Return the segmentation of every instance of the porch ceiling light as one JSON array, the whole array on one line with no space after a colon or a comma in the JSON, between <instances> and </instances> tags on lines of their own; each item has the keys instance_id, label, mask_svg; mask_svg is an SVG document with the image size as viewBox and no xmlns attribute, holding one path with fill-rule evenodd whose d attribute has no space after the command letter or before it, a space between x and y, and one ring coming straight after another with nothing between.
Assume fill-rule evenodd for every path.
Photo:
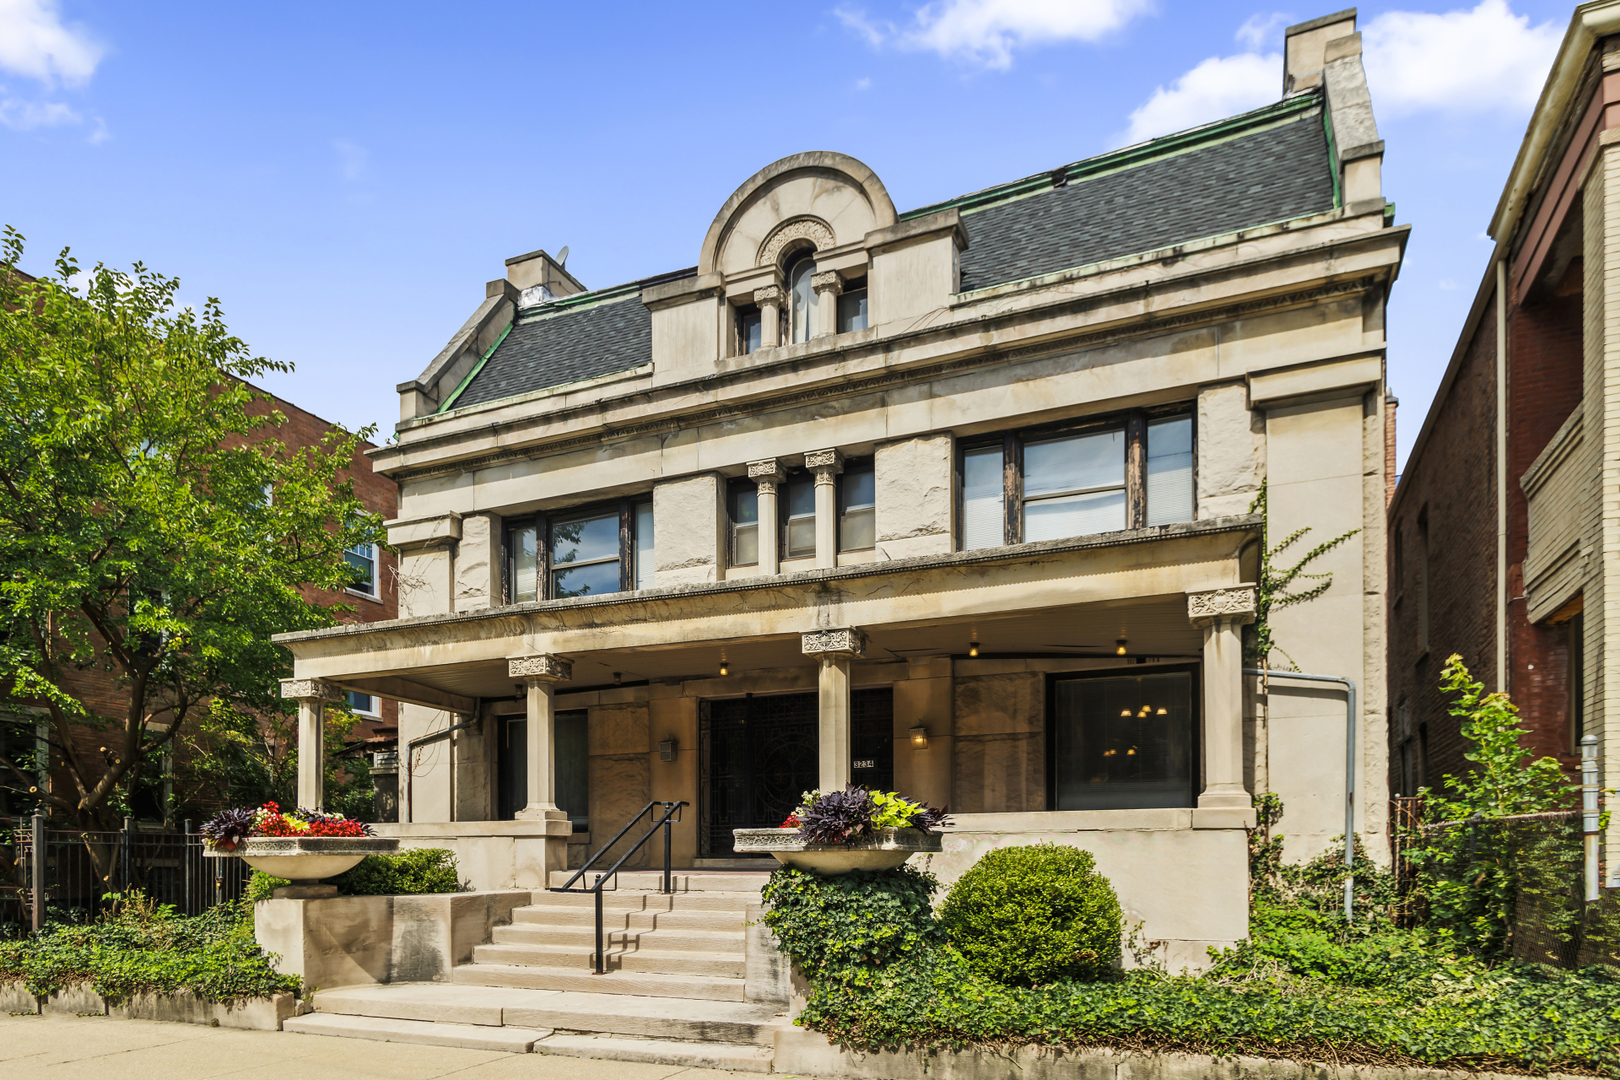
<instances>
[{"instance_id":1,"label":"porch ceiling light","mask_svg":"<svg viewBox=\"0 0 1620 1080\"><path fill-rule=\"evenodd\" d=\"M1116 655L1121 656L1127 655L1127 639L1121 638L1116 640Z\"/></svg>"},{"instance_id":2,"label":"porch ceiling light","mask_svg":"<svg viewBox=\"0 0 1620 1080\"><path fill-rule=\"evenodd\" d=\"M926 726L922 725L918 725L909 729L910 738L913 746L920 749L926 749L928 745L927 730Z\"/></svg>"},{"instance_id":3,"label":"porch ceiling light","mask_svg":"<svg viewBox=\"0 0 1620 1080\"><path fill-rule=\"evenodd\" d=\"M970 647L968 655L975 658L979 656L979 644L976 630L971 633L970 640Z\"/></svg>"},{"instance_id":4,"label":"porch ceiling light","mask_svg":"<svg viewBox=\"0 0 1620 1080\"><path fill-rule=\"evenodd\" d=\"M729 675L729 664L724 652L722 649L720 660L719 671L719 676L725 676Z\"/></svg>"}]
</instances>

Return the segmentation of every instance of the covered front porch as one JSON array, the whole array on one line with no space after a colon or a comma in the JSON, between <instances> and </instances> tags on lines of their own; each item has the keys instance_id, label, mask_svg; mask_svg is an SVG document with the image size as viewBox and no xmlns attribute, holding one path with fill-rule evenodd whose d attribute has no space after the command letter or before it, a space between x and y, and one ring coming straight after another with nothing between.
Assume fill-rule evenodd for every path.
<instances>
[{"instance_id":1,"label":"covered front porch","mask_svg":"<svg viewBox=\"0 0 1620 1080\"><path fill-rule=\"evenodd\" d=\"M1149 937L1184 943L1179 952L1243 936L1246 919L1245 833L1255 779L1254 728L1246 736L1240 628L1253 617L1252 544L1259 523L1248 517L789 575L531 604L289 636L298 671L284 692L301 700L305 738L318 737L321 703L350 688L401 700L399 835L410 845L452 846L475 888L542 888L549 872L578 865L651 800L688 803L673 836L673 859L680 868L739 870L729 830L778 824L807 788L863 783L950 808L956 823L930 868L951 881L989 847L1046 840L1089 848ZM305 805L319 801L319 775L306 775Z\"/></svg>"}]
</instances>

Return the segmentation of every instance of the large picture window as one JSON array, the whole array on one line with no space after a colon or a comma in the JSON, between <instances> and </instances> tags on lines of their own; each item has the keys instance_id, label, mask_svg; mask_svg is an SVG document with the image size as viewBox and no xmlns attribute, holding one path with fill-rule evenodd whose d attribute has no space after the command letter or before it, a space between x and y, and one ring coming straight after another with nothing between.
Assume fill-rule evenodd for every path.
<instances>
[{"instance_id":1,"label":"large picture window","mask_svg":"<svg viewBox=\"0 0 1620 1080\"><path fill-rule=\"evenodd\" d=\"M627 500L615 505L562 512L508 523L506 535L506 598L509 603L599 595L653 586L654 525L651 500Z\"/></svg>"},{"instance_id":2,"label":"large picture window","mask_svg":"<svg viewBox=\"0 0 1620 1080\"><path fill-rule=\"evenodd\" d=\"M1195 511L1193 421L1187 412L1153 415L1135 412L1091 423L1007 433L987 439L964 440L959 459L960 548L967 550L1106 532L1192 520Z\"/></svg>"},{"instance_id":3,"label":"large picture window","mask_svg":"<svg viewBox=\"0 0 1620 1080\"><path fill-rule=\"evenodd\" d=\"M1194 806L1195 668L1136 675L1056 677L1051 688L1051 787L1054 810L1126 809Z\"/></svg>"}]
</instances>

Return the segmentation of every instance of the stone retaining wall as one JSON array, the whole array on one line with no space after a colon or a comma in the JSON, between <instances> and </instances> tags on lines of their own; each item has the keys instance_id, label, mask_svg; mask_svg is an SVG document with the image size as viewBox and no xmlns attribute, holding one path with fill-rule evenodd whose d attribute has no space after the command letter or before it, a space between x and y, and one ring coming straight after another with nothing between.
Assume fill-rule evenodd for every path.
<instances>
[{"instance_id":1,"label":"stone retaining wall","mask_svg":"<svg viewBox=\"0 0 1620 1080\"><path fill-rule=\"evenodd\" d=\"M103 997L87 985L72 985L42 998L34 995L20 982L0 983L0 1013L15 1015L37 1015L45 1013L163 1021L252 1030L280 1030L283 1022L304 1009L291 992L231 1002L220 1002L203 999L186 990L171 994L137 994L126 1001L114 1002Z\"/></svg>"}]
</instances>

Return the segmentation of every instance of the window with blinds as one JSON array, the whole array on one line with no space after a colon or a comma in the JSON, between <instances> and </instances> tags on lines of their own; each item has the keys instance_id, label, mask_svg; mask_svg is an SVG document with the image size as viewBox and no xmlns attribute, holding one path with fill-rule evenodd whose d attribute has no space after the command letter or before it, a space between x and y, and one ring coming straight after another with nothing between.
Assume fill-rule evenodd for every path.
<instances>
[{"instance_id":1,"label":"window with blinds","mask_svg":"<svg viewBox=\"0 0 1620 1080\"><path fill-rule=\"evenodd\" d=\"M1132 414L1091 422L1085 426L1053 427L1009 433L962 445L959 462L959 511L961 551L1080 536L1193 520L1195 509L1194 435L1191 413Z\"/></svg>"}]
</instances>

